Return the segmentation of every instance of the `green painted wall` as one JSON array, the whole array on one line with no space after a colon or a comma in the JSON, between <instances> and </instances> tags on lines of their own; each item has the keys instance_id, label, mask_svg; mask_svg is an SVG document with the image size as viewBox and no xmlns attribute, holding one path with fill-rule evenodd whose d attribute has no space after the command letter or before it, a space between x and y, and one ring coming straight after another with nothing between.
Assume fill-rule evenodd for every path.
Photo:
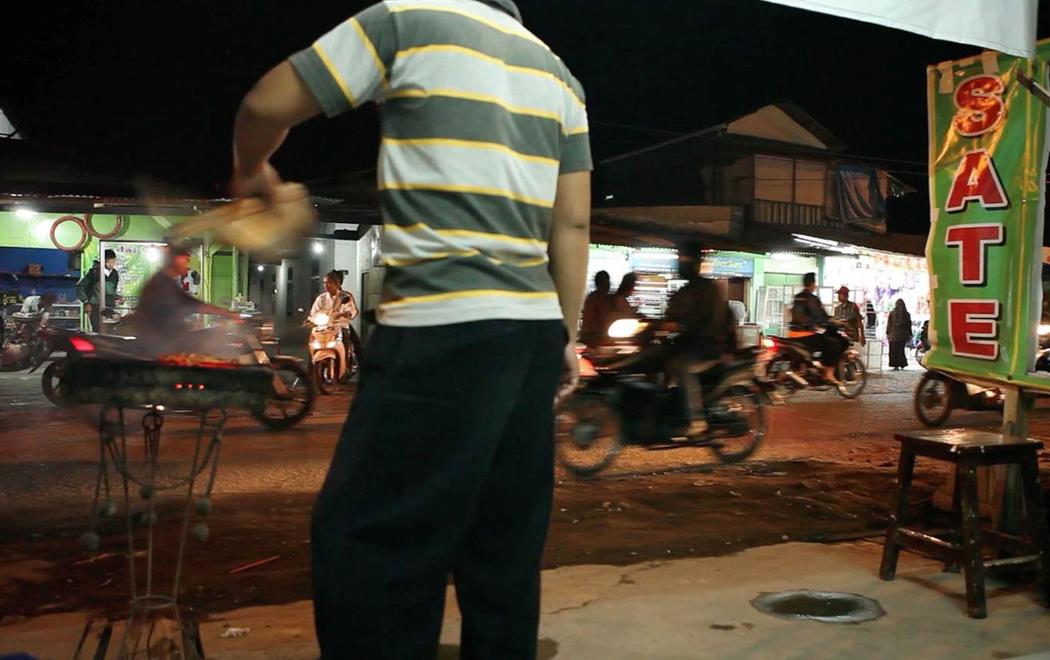
<instances>
[{"instance_id":1,"label":"green painted wall","mask_svg":"<svg viewBox=\"0 0 1050 660\"><path fill-rule=\"evenodd\" d=\"M40 213L31 218L23 218L12 212L0 212L0 247L13 247L56 249L50 238L50 229L55 220L67 214L61 213ZM213 255L210 262L202 265L194 257L192 265L207 278L200 294L204 300L226 306L234 296L233 285L233 257L229 248L214 246L209 250ZM158 220L152 216L134 215L125 217L124 226L119 234L106 240L111 241L163 241L169 227L164 220ZM99 258L99 239L91 237L82 249L81 271L86 273L94 260ZM81 232L73 223L64 223L55 236L62 244L76 244ZM92 221L93 225L98 231L106 233L115 226L116 218L112 215L94 215ZM240 276L237 283L239 292L246 292L248 276L248 259L242 256Z\"/></svg>"}]
</instances>

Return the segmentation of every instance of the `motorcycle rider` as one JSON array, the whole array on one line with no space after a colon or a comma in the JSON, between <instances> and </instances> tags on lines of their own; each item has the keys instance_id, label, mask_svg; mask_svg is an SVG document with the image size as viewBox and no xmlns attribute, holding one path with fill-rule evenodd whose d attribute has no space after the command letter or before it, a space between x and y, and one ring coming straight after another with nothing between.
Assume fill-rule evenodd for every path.
<instances>
[{"instance_id":1,"label":"motorcycle rider","mask_svg":"<svg viewBox=\"0 0 1050 660\"><path fill-rule=\"evenodd\" d=\"M113 249L108 249L104 252L102 265L96 259L91 268L77 284L75 288L78 299L83 303L83 310L89 321L91 331L100 333L102 312L117 303L117 292L119 285L119 274L116 269L116 255ZM104 296L100 300L99 293L99 279L104 279Z\"/></svg>"},{"instance_id":2,"label":"motorcycle rider","mask_svg":"<svg viewBox=\"0 0 1050 660\"><path fill-rule=\"evenodd\" d=\"M714 282L701 276L702 246L696 241L685 241L678 246L678 264L679 278L689 281L670 298L665 316L665 328L679 331L678 339L671 347L669 366L685 392L685 413L689 423L685 434L691 438L704 434L708 429L699 375L710 370L721 362L728 363L732 360L737 344L735 319L726 299Z\"/></svg>"},{"instance_id":3,"label":"motorcycle rider","mask_svg":"<svg viewBox=\"0 0 1050 660\"><path fill-rule=\"evenodd\" d=\"M610 276L607 271L601 270L596 273L593 280L595 288L585 299L582 310L581 323L579 333L579 341L590 348L596 348L609 342L607 332L609 327L611 307L610 296Z\"/></svg>"},{"instance_id":4,"label":"motorcycle rider","mask_svg":"<svg viewBox=\"0 0 1050 660\"><path fill-rule=\"evenodd\" d=\"M360 338L356 331L351 324L352 320L357 317L359 311L352 294L342 290L343 274L337 270L332 270L325 275L323 280L324 290L315 300L310 311L310 318L321 312L327 313L342 330L341 334L345 352L349 359L351 349L359 362L361 360L362 350Z\"/></svg>"},{"instance_id":5,"label":"motorcycle rider","mask_svg":"<svg viewBox=\"0 0 1050 660\"><path fill-rule=\"evenodd\" d=\"M836 367L844 349L842 338L836 334L815 332L818 328L827 324L830 320L819 298L814 292L817 287L815 273L809 272L804 275L803 280L804 289L795 295L791 312L790 337L807 348L812 353L820 352L824 379L833 385L838 383L835 373Z\"/></svg>"},{"instance_id":6,"label":"motorcycle rider","mask_svg":"<svg viewBox=\"0 0 1050 660\"><path fill-rule=\"evenodd\" d=\"M168 248L165 266L148 280L141 292L138 306L127 320L128 327L151 344L158 355L170 352L205 352L216 356L224 347L224 331L214 332L210 330L195 332L188 318L194 314L212 315L231 320L240 321L238 313L198 300L182 289L181 280L190 269L190 249L176 245Z\"/></svg>"}]
</instances>

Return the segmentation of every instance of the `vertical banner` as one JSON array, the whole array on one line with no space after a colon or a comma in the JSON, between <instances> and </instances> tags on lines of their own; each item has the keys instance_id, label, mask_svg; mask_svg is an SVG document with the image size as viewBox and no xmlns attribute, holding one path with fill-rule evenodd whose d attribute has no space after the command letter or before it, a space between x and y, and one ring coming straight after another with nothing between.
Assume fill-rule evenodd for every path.
<instances>
[{"instance_id":1,"label":"vertical banner","mask_svg":"<svg viewBox=\"0 0 1050 660\"><path fill-rule=\"evenodd\" d=\"M1018 82L1019 73L1045 85L1050 43L1039 43L1034 61L993 53L927 68L930 142L931 229L927 246L931 294L931 339L933 347L925 359L926 366L995 383L1050 389L1050 378L1031 375L1035 359L1040 308L1044 193L1047 152L1047 107Z\"/></svg>"}]
</instances>

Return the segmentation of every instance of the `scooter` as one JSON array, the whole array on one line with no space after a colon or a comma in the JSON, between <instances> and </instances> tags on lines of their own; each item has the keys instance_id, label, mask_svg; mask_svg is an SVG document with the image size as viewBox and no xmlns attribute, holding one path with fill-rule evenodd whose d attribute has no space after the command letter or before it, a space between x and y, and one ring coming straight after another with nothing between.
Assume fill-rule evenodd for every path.
<instances>
[{"instance_id":1,"label":"scooter","mask_svg":"<svg viewBox=\"0 0 1050 660\"><path fill-rule=\"evenodd\" d=\"M973 411L1002 411L1004 395L1001 390L993 387L983 387L952 376L944 372L929 369L920 380L916 388L914 399L914 411L920 422L929 427L938 427L945 423L955 408Z\"/></svg>"},{"instance_id":2,"label":"scooter","mask_svg":"<svg viewBox=\"0 0 1050 660\"><path fill-rule=\"evenodd\" d=\"M614 342L593 354L583 349L579 355L581 386L556 412L556 450L559 463L570 472L581 477L592 476L606 469L626 445L640 445L650 450L702 447L710 449L723 464L745 460L757 450L767 431L766 408L770 389L761 373L761 349L747 349L730 364L721 364L698 376L702 381L708 431L702 437L686 438L682 432L686 425L683 388L671 384L667 378L666 345L674 341L674 333L664 332L636 319L621 319L612 324L608 333Z\"/></svg>"},{"instance_id":3,"label":"scooter","mask_svg":"<svg viewBox=\"0 0 1050 660\"><path fill-rule=\"evenodd\" d=\"M332 316L322 311L308 318L306 325L312 326L309 343L312 374L319 391L325 395L334 393L338 383L349 379L356 370L356 359L353 352L348 356L343 341L340 323L346 316L339 314Z\"/></svg>"},{"instance_id":4,"label":"scooter","mask_svg":"<svg viewBox=\"0 0 1050 660\"><path fill-rule=\"evenodd\" d=\"M806 345L788 338L769 337L762 341L771 354L767 366L767 377L775 385L777 393L785 399L797 392L807 389L826 389L829 385L824 379L820 353L812 353ZM830 323L824 327L825 334L830 334L847 347L835 367L838 383L835 388L843 398L852 399L860 395L866 385L867 371L858 351L850 347L849 339L838 324Z\"/></svg>"}]
</instances>

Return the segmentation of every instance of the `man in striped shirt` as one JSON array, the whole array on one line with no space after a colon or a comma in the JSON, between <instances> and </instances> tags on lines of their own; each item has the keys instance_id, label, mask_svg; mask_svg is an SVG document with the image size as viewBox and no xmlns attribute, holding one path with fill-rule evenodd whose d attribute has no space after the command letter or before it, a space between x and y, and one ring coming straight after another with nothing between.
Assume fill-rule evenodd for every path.
<instances>
[{"instance_id":1,"label":"man in striped shirt","mask_svg":"<svg viewBox=\"0 0 1050 660\"><path fill-rule=\"evenodd\" d=\"M291 127L318 114L333 116L370 101L379 103L382 129L377 179L384 222L383 259L387 268L377 328L362 367L362 381L314 511L312 542L316 625L324 658L422 658L436 655L447 577L452 574L462 615L462 658L535 658L539 605L539 568L551 503L553 467L553 400L575 388L578 377L574 346L586 271L589 226L591 161L583 90L562 61L523 25L517 7L509 0L387 0L352 17L265 75L244 100L235 126L235 193L267 196L279 179L267 162Z\"/></svg>"}]
</instances>

